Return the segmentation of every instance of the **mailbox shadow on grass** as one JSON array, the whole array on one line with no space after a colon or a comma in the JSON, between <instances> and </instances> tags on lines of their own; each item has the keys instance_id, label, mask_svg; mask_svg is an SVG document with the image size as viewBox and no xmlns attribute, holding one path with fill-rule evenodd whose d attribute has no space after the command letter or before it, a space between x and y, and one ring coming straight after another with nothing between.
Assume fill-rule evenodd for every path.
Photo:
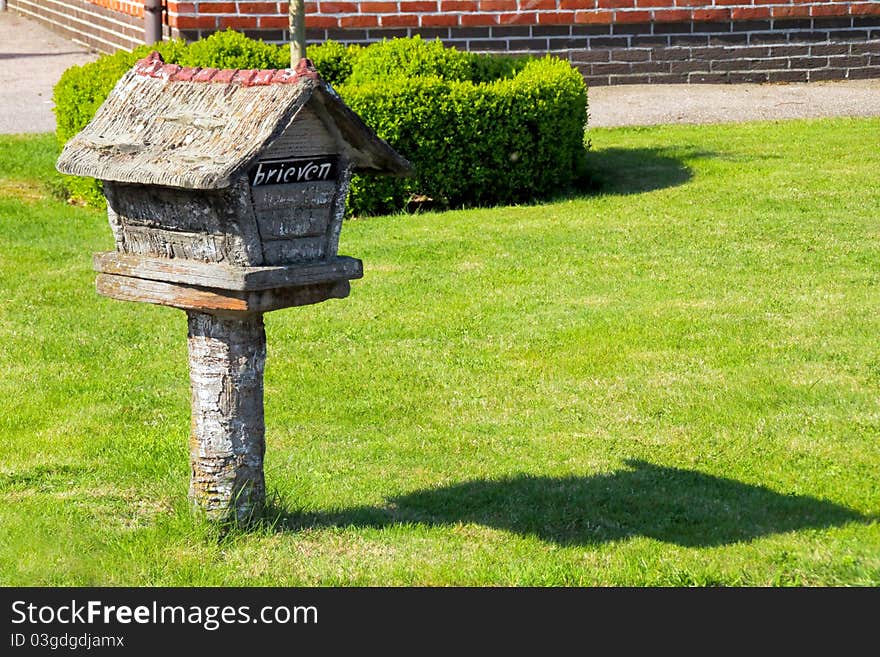
<instances>
[{"instance_id":1,"label":"mailbox shadow on grass","mask_svg":"<svg viewBox=\"0 0 880 657\"><path fill-rule=\"evenodd\" d=\"M708 153L684 153L663 148L608 148L588 151L585 156L584 169L580 176L577 186L579 192L589 194L636 194L681 185L689 181L693 175L691 170L684 162L683 154L689 158L712 155Z\"/></svg>"},{"instance_id":2,"label":"mailbox shadow on grass","mask_svg":"<svg viewBox=\"0 0 880 657\"><path fill-rule=\"evenodd\" d=\"M382 507L358 507L332 512L280 514L276 528L289 531L325 526L378 528L403 524L438 526L466 523L479 524L564 545L584 545L641 536L690 547L712 546L745 541L769 534L873 520L848 508L808 496L784 495L765 488L688 470L666 467L635 460L627 462L628 469L593 476L548 477L523 475L497 480L472 480L441 488L418 491L391 499Z\"/></svg>"}]
</instances>

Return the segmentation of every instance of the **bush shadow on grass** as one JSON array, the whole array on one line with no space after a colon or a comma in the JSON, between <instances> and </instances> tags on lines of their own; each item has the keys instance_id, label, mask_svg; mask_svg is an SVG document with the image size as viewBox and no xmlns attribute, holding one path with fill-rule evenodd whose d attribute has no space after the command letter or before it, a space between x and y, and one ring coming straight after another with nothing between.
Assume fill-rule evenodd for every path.
<instances>
[{"instance_id":1,"label":"bush shadow on grass","mask_svg":"<svg viewBox=\"0 0 880 657\"><path fill-rule=\"evenodd\" d=\"M684 162L681 152L677 149L659 148L606 148L586 152L576 187L579 194L607 194L624 195L641 193L681 185L692 179L692 171ZM712 156L708 153L686 153L687 157Z\"/></svg>"},{"instance_id":2,"label":"bush shadow on grass","mask_svg":"<svg viewBox=\"0 0 880 657\"><path fill-rule=\"evenodd\" d=\"M394 525L417 524L432 526L474 523L566 546L594 544L640 536L689 547L707 547L751 540L760 536L810 528L823 528L873 520L848 508L808 496L780 494L764 487L751 485L694 471L655 465L642 461L626 461L628 469L592 476L547 477L523 475L497 480L471 480L442 488L422 490L388 500L385 506L348 508L334 512L290 512L280 508L268 509L276 531L292 531L320 527L362 527L381 528Z\"/></svg>"}]
</instances>

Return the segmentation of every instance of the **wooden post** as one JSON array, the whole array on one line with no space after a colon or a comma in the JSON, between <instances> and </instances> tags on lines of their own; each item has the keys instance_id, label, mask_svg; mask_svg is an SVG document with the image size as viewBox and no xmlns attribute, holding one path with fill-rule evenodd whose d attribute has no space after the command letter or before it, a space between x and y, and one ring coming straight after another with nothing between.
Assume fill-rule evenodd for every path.
<instances>
[{"instance_id":1,"label":"wooden post","mask_svg":"<svg viewBox=\"0 0 880 657\"><path fill-rule=\"evenodd\" d=\"M289 0L289 22L290 38L291 68L295 68L298 62L306 56L305 16L304 0Z\"/></svg>"},{"instance_id":2,"label":"wooden post","mask_svg":"<svg viewBox=\"0 0 880 657\"><path fill-rule=\"evenodd\" d=\"M265 441L263 398L263 378L266 353L266 341L262 313L230 318L188 310L188 338L192 404L190 501L214 520L234 519L244 523L261 512L265 499L263 464Z\"/></svg>"}]
</instances>

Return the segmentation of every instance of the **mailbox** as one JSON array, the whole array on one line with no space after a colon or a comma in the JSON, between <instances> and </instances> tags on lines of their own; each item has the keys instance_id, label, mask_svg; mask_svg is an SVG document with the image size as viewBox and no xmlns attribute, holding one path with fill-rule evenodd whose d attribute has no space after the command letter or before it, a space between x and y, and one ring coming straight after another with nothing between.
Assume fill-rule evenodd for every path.
<instances>
[{"instance_id":1,"label":"mailbox","mask_svg":"<svg viewBox=\"0 0 880 657\"><path fill-rule=\"evenodd\" d=\"M65 146L56 166L63 173L102 179L117 251L95 256L98 292L112 297L214 312L260 312L347 294L347 281L361 275L361 262L336 255L350 177L353 171L406 175L410 164L373 133L304 59L294 70L226 70L185 68L164 63L157 52L139 62L121 79L91 122Z\"/></svg>"},{"instance_id":2,"label":"mailbox","mask_svg":"<svg viewBox=\"0 0 880 657\"><path fill-rule=\"evenodd\" d=\"M187 310L189 321L189 345L193 414L191 498L212 516L250 516L264 498L262 376L265 352L262 312L348 296L350 280L362 277L362 261L336 254L352 171L407 176L411 166L360 119L321 78L307 58L291 70L231 70L187 68L165 63L155 51L125 74L85 128L65 145L56 166L60 172L102 180L116 251L94 255L98 293L117 299L155 303Z\"/></svg>"}]
</instances>

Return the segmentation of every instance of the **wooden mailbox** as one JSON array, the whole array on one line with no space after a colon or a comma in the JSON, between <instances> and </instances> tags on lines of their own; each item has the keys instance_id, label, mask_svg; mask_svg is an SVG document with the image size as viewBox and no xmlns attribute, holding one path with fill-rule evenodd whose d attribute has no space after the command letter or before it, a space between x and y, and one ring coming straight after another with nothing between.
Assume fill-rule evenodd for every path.
<instances>
[{"instance_id":1,"label":"wooden mailbox","mask_svg":"<svg viewBox=\"0 0 880 657\"><path fill-rule=\"evenodd\" d=\"M102 180L116 251L94 255L98 293L117 299L155 303L185 309L189 318L189 349L193 408L191 498L212 517L249 517L264 501L263 461L264 445L262 372L266 353L262 312L348 296L350 280L362 277L362 261L336 254L352 171L407 175L411 166L352 112L305 58L292 70L227 70L188 68L166 64L156 52L139 62L121 79L90 123L64 147L56 165L60 172Z\"/></svg>"}]
</instances>

